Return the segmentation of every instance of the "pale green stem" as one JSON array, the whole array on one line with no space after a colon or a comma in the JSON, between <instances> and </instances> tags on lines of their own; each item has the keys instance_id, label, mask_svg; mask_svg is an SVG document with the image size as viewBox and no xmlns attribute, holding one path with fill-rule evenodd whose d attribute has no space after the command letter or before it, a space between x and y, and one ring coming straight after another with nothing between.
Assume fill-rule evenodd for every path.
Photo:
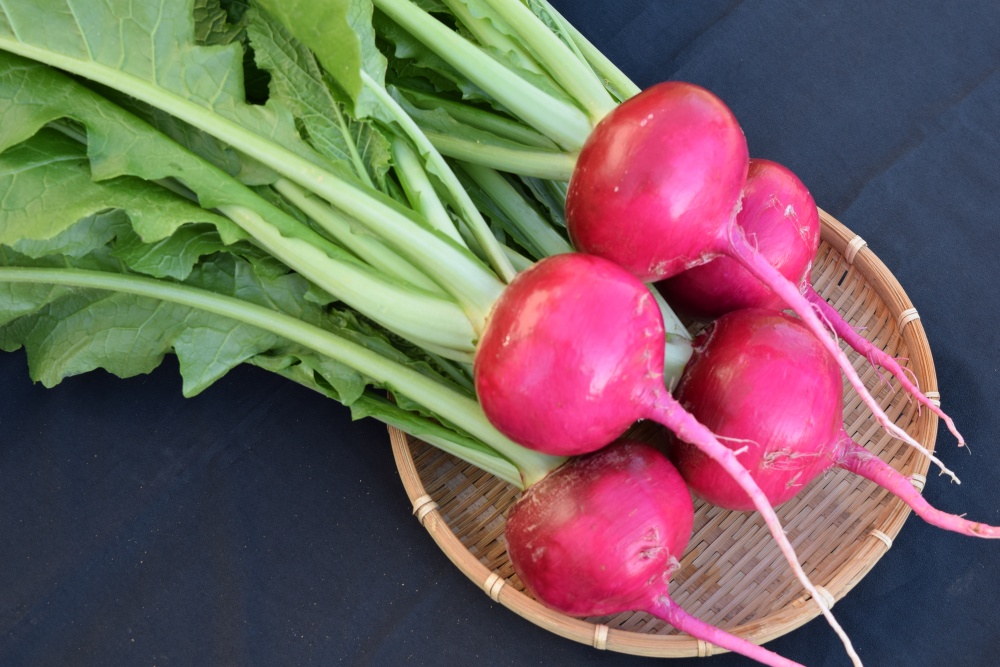
<instances>
[{"instance_id":1,"label":"pale green stem","mask_svg":"<svg viewBox=\"0 0 1000 667\"><path fill-rule=\"evenodd\" d=\"M222 205L217 209L254 237L261 246L280 261L295 268L306 279L393 331L419 345L427 345L441 351L452 348L462 360L475 350L476 335L464 312L455 302L414 289L403 290L400 285L390 283L376 273L363 270L359 265L340 262L332 258L317 245L300 239L286 237L258 213L244 206Z\"/></svg>"},{"instance_id":2,"label":"pale green stem","mask_svg":"<svg viewBox=\"0 0 1000 667\"><path fill-rule=\"evenodd\" d=\"M355 231L354 224L337 210L332 208L323 200L310 194L291 181L281 178L271 186L286 199L309 217L339 243L376 269L424 291L436 294L444 294L443 290L435 283L411 264L401 258L381 241L367 233Z\"/></svg>"},{"instance_id":3,"label":"pale green stem","mask_svg":"<svg viewBox=\"0 0 1000 667\"><path fill-rule=\"evenodd\" d=\"M519 273L531 267L534 263L533 261L507 246L504 246L504 250L511 262Z\"/></svg>"},{"instance_id":4,"label":"pale green stem","mask_svg":"<svg viewBox=\"0 0 1000 667\"><path fill-rule=\"evenodd\" d=\"M374 4L394 21L474 83L501 103L516 116L552 139L562 147L572 151L579 150L591 132L592 124L587 115L577 108L551 96L525 80L457 33L408 0L374 0Z\"/></svg>"},{"instance_id":5,"label":"pale green stem","mask_svg":"<svg viewBox=\"0 0 1000 667\"><path fill-rule=\"evenodd\" d=\"M416 147L426 158L431 169L440 180L455 202L460 216L464 219L491 265L503 281L509 282L516 273L506 258L481 215L443 157L427 138L419 127L387 90L363 71L361 71L362 80L366 87L379 99ZM460 237L455 240L461 242Z\"/></svg>"},{"instance_id":6,"label":"pale green stem","mask_svg":"<svg viewBox=\"0 0 1000 667\"><path fill-rule=\"evenodd\" d=\"M391 144L395 172L411 206L420 213L435 228L465 243L457 227L438 196L424 169L423 164L416 152L403 137L394 137Z\"/></svg>"},{"instance_id":7,"label":"pale green stem","mask_svg":"<svg viewBox=\"0 0 1000 667\"><path fill-rule=\"evenodd\" d=\"M691 335L656 287L650 284L648 288L654 297L663 319L665 337L664 362L664 381L668 391L673 391L680 379L688 362L693 354L693 341Z\"/></svg>"},{"instance_id":8,"label":"pale green stem","mask_svg":"<svg viewBox=\"0 0 1000 667\"><path fill-rule=\"evenodd\" d=\"M543 66L553 77L589 114L592 125L596 124L617 105L589 66L579 60L570 48L563 42L527 7L521 1L501 0L485 0L530 48Z\"/></svg>"},{"instance_id":9,"label":"pale green stem","mask_svg":"<svg viewBox=\"0 0 1000 667\"><path fill-rule=\"evenodd\" d=\"M427 93L397 86L396 89L413 105L419 109L426 110L441 109L456 121L477 129L485 131L500 137L526 146L545 150L558 151L558 146L545 136L532 128L519 122L496 113L464 103L451 100Z\"/></svg>"},{"instance_id":10,"label":"pale green stem","mask_svg":"<svg viewBox=\"0 0 1000 667\"><path fill-rule=\"evenodd\" d=\"M474 15L469 6L474 0L443 0L453 14L469 31L481 45L491 47L503 52L515 53L519 66L536 74L546 74L531 55L506 34L497 29L492 22L498 17L490 17L490 19L480 18ZM483 3L478 3L481 8Z\"/></svg>"},{"instance_id":11,"label":"pale green stem","mask_svg":"<svg viewBox=\"0 0 1000 667\"><path fill-rule=\"evenodd\" d=\"M544 5L549 13L567 32L593 69L600 76L615 90L619 93L622 99L626 99L640 93L641 89L596 47L574 26L568 21L546 0L537 0Z\"/></svg>"},{"instance_id":12,"label":"pale green stem","mask_svg":"<svg viewBox=\"0 0 1000 667\"><path fill-rule=\"evenodd\" d=\"M493 145L486 145L442 133L424 130L425 135L443 155L465 162L477 164L510 173L549 180L568 181L571 177L577 158L577 154L550 151L510 148Z\"/></svg>"},{"instance_id":13,"label":"pale green stem","mask_svg":"<svg viewBox=\"0 0 1000 667\"><path fill-rule=\"evenodd\" d=\"M490 197L500 210L504 212L532 247L526 249L536 251L539 257L544 257L572 252L573 248L568 241L558 234L552 227L521 195L505 178L496 171L482 166L467 163L461 166L472 180Z\"/></svg>"}]
</instances>

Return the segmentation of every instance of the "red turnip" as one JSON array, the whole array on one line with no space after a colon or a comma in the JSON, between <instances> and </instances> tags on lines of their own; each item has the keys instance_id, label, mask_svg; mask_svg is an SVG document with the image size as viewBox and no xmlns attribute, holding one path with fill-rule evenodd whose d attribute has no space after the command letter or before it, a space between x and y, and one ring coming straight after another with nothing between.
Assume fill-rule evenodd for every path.
<instances>
[{"instance_id":1,"label":"red turnip","mask_svg":"<svg viewBox=\"0 0 1000 667\"><path fill-rule=\"evenodd\" d=\"M594 128L580 152L568 189L565 219L576 250L609 258L647 282L665 279L724 255L733 258L798 314L837 361L852 386L885 430L935 460L945 472L956 478L915 439L890 420L866 387L811 305L792 283L761 256L735 220L748 170L748 153L745 138L732 112L712 93L694 84L668 81L648 88L611 111Z\"/></svg>"},{"instance_id":2,"label":"red turnip","mask_svg":"<svg viewBox=\"0 0 1000 667\"><path fill-rule=\"evenodd\" d=\"M794 173L776 162L752 158L736 222L753 241L759 254L790 281L798 285L799 290L816 308L837 335L871 362L888 370L906 391L942 418L962 445L964 441L950 417L922 393L896 360L857 333L811 285L809 273L820 241L820 223L815 201L806 187ZM737 309L755 307L783 309L786 304L737 262L727 257L719 257L661 282L658 286L674 307L699 317L712 318Z\"/></svg>"},{"instance_id":3,"label":"red turnip","mask_svg":"<svg viewBox=\"0 0 1000 667\"><path fill-rule=\"evenodd\" d=\"M772 506L730 450L716 439L712 432L687 413L665 388L663 376L664 337L662 316L649 289L643 282L611 261L588 255L573 253L546 258L515 277L495 304L476 352L474 373L477 396L487 417L499 430L520 444L549 454L582 455L605 446L641 418L657 421L716 461L752 499L795 574L815 600L857 662L849 642L803 570Z\"/></svg>"},{"instance_id":4,"label":"red turnip","mask_svg":"<svg viewBox=\"0 0 1000 667\"><path fill-rule=\"evenodd\" d=\"M658 617L690 635L770 665L790 666L798 664L686 614L669 596L669 583L690 537L694 513L690 495L675 467L653 446L634 441L619 441L597 452L571 461L528 490L509 512L505 530L509 559L522 582L536 598L551 608L573 616L603 616L639 609Z\"/></svg>"},{"instance_id":5,"label":"red turnip","mask_svg":"<svg viewBox=\"0 0 1000 667\"><path fill-rule=\"evenodd\" d=\"M900 497L925 521L947 530L982 537L1000 537L1000 529L952 515L931 507L904 476L849 437L843 427L843 390L838 366L801 321L782 312L764 309L749 309L731 312L712 322L696 341L695 352L674 394L680 403L733 450L741 464L750 472L771 504L776 506L792 498L811 481L833 467L844 468L873 481ZM671 437L670 456L693 491L701 498L726 509L751 510L756 506L742 489L733 483L723 469L688 444Z\"/></svg>"}]
</instances>

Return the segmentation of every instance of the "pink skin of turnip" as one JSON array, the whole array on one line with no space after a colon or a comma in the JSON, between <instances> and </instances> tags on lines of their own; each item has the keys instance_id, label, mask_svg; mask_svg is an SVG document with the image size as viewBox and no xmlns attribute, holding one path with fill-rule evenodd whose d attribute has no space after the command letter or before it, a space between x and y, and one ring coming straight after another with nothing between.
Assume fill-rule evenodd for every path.
<instances>
[{"instance_id":1,"label":"pink skin of turnip","mask_svg":"<svg viewBox=\"0 0 1000 667\"><path fill-rule=\"evenodd\" d=\"M747 175L749 156L745 137L732 113L721 100L705 89L689 83L671 81L654 85L614 109L593 129L576 162L567 193L566 216L571 240L576 249L612 260L646 282L677 274L720 254L724 239L719 236L736 210Z\"/></svg>"},{"instance_id":2,"label":"pink skin of turnip","mask_svg":"<svg viewBox=\"0 0 1000 667\"><path fill-rule=\"evenodd\" d=\"M628 611L644 611L695 637L769 665L788 667L798 664L685 613L669 596L669 583L689 540L693 523L693 508L690 494L678 472L660 452L646 443L621 440L587 456L575 458L526 491L507 516L505 533L510 561L522 582L540 602L565 614L581 617L610 615Z\"/></svg>"},{"instance_id":3,"label":"pink skin of turnip","mask_svg":"<svg viewBox=\"0 0 1000 667\"><path fill-rule=\"evenodd\" d=\"M843 429L843 389L838 366L801 321L782 312L764 309L749 309L731 312L716 320L695 340L695 351L675 392L679 402L734 450L739 461L748 470L774 507L792 498L816 477L837 466L873 481L902 499L925 521L942 529L979 537L1000 538L1000 528L965 519L933 508L910 483L909 479L850 438ZM670 438L669 455L694 493L705 500L725 509L748 511L756 508L747 495L711 460L686 443Z\"/></svg>"},{"instance_id":4,"label":"pink skin of turnip","mask_svg":"<svg viewBox=\"0 0 1000 667\"><path fill-rule=\"evenodd\" d=\"M690 416L665 388L663 375L664 341L663 318L647 285L609 260L573 252L546 258L516 276L494 305L476 352L474 375L478 399L487 417L496 428L522 445L548 454L576 456L594 452L622 435L636 420L649 419L664 425L683 440L694 444L722 467L752 499L791 568L843 642L856 664L861 664L848 639L803 570L773 508L730 449L718 441L712 432Z\"/></svg>"},{"instance_id":5,"label":"pink skin of turnip","mask_svg":"<svg viewBox=\"0 0 1000 667\"><path fill-rule=\"evenodd\" d=\"M852 386L886 431L928 456L957 482L957 477L915 439L890 420L869 391L808 300L799 291L797 286L769 264L749 241L736 220L749 163L746 140L732 112L711 92L689 83L665 82L651 87L615 108L596 125L580 152L569 184L566 206L567 227L576 250L613 260L646 282L659 281L722 256L733 258L800 316L836 360Z\"/></svg>"},{"instance_id":6,"label":"pink skin of turnip","mask_svg":"<svg viewBox=\"0 0 1000 667\"><path fill-rule=\"evenodd\" d=\"M805 296L837 335L873 364L884 367L899 381L902 388L941 418L963 446L964 440L950 417L922 393L896 360L857 333L810 284L810 270L818 249L820 237L820 221L815 201L806 187L796 175L784 166L769 160L751 159L746 185L736 222L753 241L759 254L790 281L799 286L799 292ZM738 309L758 307L782 310L786 305L741 265L728 257L719 257L659 283L658 287L673 307L699 317L710 319Z\"/></svg>"}]
</instances>

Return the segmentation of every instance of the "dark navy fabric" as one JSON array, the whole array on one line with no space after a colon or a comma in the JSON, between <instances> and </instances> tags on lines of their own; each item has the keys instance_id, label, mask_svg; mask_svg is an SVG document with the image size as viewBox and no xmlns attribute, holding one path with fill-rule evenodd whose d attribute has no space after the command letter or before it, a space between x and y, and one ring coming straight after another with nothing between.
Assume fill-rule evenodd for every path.
<instances>
[{"instance_id":1,"label":"dark navy fabric","mask_svg":"<svg viewBox=\"0 0 1000 667\"><path fill-rule=\"evenodd\" d=\"M195 399L184 399L173 361L148 376L121 381L100 372L74 378L51 390L31 385L21 352L0 355L0 666L92 665L127 666L250 665L650 665L651 660L600 651L549 634L494 603L454 568L414 520L380 423L351 422L346 410L286 381L252 368L240 368ZM938 507L1000 524L1000 4L995 0L888 2L876 0L795 1L553 0L555 5L641 86L677 78L706 85L731 106L745 129L752 155L777 160L796 171L823 207L860 235L898 277L919 311L933 349L944 403L972 445L970 456L943 430L937 449L964 482L958 487L932 475L924 495ZM889 553L834 610L869 666L986 667L1000 664L1000 544L942 533L910 517ZM841 645L821 619L768 644L774 650L812 667L849 665ZM739 656L671 661L670 665L721 667L750 664Z\"/></svg>"}]
</instances>

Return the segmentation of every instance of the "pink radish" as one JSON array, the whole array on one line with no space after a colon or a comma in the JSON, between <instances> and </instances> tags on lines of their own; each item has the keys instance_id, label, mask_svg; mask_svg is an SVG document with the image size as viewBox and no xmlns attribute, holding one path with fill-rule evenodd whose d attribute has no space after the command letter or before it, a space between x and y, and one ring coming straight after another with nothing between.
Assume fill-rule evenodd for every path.
<instances>
[{"instance_id":1,"label":"pink radish","mask_svg":"<svg viewBox=\"0 0 1000 667\"><path fill-rule=\"evenodd\" d=\"M655 85L621 104L598 122L581 150L569 185L566 207L567 225L576 250L611 259L645 281L659 281L722 256L732 257L800 316L839 364L846 377L886 431L928 456L956 481L957 477L924 447L886 416L809 302L790 281L762 257L735 220L748 169L748 156L745 138L731 111L709 91L689 83L668 82Z\"/></svg>"},{"instance_id":2,"label":"pink radish","mask_svg":"<svg viewBox=\"0 0 1000 667\"><path fill-rule=\"evenodd\" d=\"M595 453L575 459L530 488L508 513L505 530L509 558L518 576L536 598L551 608L573 616L602 616L634 610L646 611L688 634L769 665L789 666L798 664L686 614L669 596L669 582L687 545L693 525L693 509L690 494L678 472L662 454L650 445L634 441L619 441Z\"/></svg>"},{"instance_id":3,"label":"pink radish","mask_svg":"<svg viewBox=\"0 0 1000 667\"><path fill-rule=\"evenodd\" d=\"M871 362L888 370L906 391L944 420L961 445L965 443L950 417L921 392L897 361L857 333L811 285L809 273L819 245L820 227L817 207L807 188L790 170L775 162L752 158L739 212L736 221L753 241L760 255L789 280L797 285L800 291L815 307L837 335ZM740 264L725 256L707 262L657 284L673 306L700 317L715 317L740 308L760 307L783 309L785 304Z\"/></svg>"},{"instance_id":4,"label":"pink radish","mask_svg":"<svg viewBox=\"0 0 1000 667\"><path fill-rule=\"evenodd\" d=\"M798 579L817 603L855 661L859 662L851 644L806 575L770 503L730 450L680 406L665 388L663 376L664 335L662 318L651 292L643 282L613 262L594 256L573 253L548 257L516 276L495 304L476 352L474 375L478 399L488 419L504 434L523 445L549 454L580 455L592 452L618 437L637 420L650 419L666 426L684 441L692 443L721 466L752 499Z\"/></svg>"},{"instance_id":5,"label":"pink radish","mask_svg":"<svg viewBox=\"0 0 1000 667\"><path fill-rule=\"evenodd\" d=\"M924 520L943 529L979 537L1000 538L1000 529L933 509L904 476L849 437L843 429L843 389L838 366L801 321L784 313L765 309L748 309L732 312L712 322L696 341L695 352L675 392L678 400L732 449L774 506L789 500L819 475L834 467L844 468L873 481L900 497ZM670 456L693 491L707 501L729 510L753 510L755 505L718 465L688 444L671 438Z\"/></svg>"}]
</instances>

